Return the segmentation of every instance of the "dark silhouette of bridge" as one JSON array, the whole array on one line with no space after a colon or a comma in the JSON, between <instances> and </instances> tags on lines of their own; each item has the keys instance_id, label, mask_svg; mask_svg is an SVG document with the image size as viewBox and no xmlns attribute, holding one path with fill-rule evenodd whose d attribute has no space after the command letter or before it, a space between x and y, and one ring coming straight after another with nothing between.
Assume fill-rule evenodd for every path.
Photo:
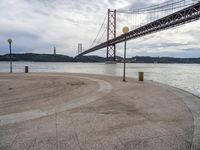
<instances>
[{"instance_id":1,"label":"dark silhouette of bridge","mask_svg":"<svg viewBox=\"0 0 200 150\"><path fill-rule=\"evenodd\" d=\"M124 41L125 41L125 36L127 40L135 39L149 34L150 34L164 30L178 26L194 21L198 20L200 17L200 1L196 1L191 3L187 0L180 0L176 1L173 1L173 3L169 1L165 2L166 3L156 5L149 7L136 10L129 11L119 10L113 10L115 11L108 10L107 19L107 40L88 49L76 56L77 58L86 54L99 50L103 48L107 48L107 61L110 62L115 62L116 58L116 44L120 43ZM136 28L125 34L120 35L116 37L116 14L119 13L128 13L132 14L136 13L140 14L141 13L156 13L164 11L168 11L178 9L179 7L179 10L160 18L152 21L146 24Z\"/></svg>"}]
</instances>

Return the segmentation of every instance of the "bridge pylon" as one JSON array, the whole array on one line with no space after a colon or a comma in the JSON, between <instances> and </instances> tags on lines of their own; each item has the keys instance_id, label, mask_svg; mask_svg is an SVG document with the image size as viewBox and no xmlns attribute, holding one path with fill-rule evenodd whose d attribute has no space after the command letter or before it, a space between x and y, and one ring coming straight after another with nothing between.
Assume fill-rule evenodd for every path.
<instances>
[{"instance_id":1,"label":"bridge pylon","mask_svg":"<svg viewBox=\"0 0 200 150\"><path fill-rule=\"evenodd\" d=\"M107 30L107 50L106 63L111 64L115 64L116 62L116 44L112 44L112 46L109 41L112 39L116 38L116 10L113 10L113 11L109 9L108 10L108 15Z\"/></svg>"},{"instance_id":2,"label":"bridge pylon","mask_svg":"<svg viewBox=\"0 0 200 150\"><path fill-rule=\"evenodd\" d=\"M78 43L78 54L79 56L82 52L82 43Z\"/></svg>"}]
</instances>

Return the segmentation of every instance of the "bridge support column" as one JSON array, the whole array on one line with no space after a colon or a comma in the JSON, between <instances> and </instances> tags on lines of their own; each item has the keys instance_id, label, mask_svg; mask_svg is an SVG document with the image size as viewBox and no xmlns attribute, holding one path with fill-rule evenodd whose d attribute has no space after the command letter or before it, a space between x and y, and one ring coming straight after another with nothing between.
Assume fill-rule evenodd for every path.
<instances>
[{"instance_id":1,"label":"bridge support column","mask_svg":"<svg viewBox=\"0 0 200 150\"><path fill-rule=\"evenodd\" d=\"M116 10L112 11L109 8L108 10L108 16L107 31L107 50L106 63L109 64L115 64L116 62L116 46L115 44L113 45L110 44L110 40L114 38L116 38Z\"/></svg>"}]
</instances>

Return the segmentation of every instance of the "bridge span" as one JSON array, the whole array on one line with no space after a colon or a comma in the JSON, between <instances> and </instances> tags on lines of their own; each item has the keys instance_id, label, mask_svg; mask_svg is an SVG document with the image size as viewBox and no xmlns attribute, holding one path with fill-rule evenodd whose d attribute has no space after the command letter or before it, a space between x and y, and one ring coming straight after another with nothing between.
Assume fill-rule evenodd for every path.
<instances>
[{"instance_id":1,"label":"bridge span","mask_svg":"<svg viewBox=\"0 0 200 150\"><path fill-rule=\"evenodd\" d=\"M83 56L84 55L107 47L107 61L115 61L116 54L115 49L115 45L124 41L125 41L125 36L127 40L135 39L149 34L150 34L164 30L178 26L194 21L198 20L200 17L200 2L198 1L197 3L180 10L171 14L154 21L135 29L127 33L116 37L116 21L110 24L114 26L113 30L111 30L111 33L113 33L113 38L111 39L109 39L110 29L109 24L109 18L108 21L108 31L107 37L108 35L107 41L106 41L91 48L83 52L76 56L77 57ZM111 53L109 57L109 53L110 46L112 46L111 50L113 50L113 54L112 55ZM112 11L115 12L116 14L116 11ZM117 14L112 15L113 16ZM114 20L116 19L115 17Z\"/></svg>"}]
</instances>

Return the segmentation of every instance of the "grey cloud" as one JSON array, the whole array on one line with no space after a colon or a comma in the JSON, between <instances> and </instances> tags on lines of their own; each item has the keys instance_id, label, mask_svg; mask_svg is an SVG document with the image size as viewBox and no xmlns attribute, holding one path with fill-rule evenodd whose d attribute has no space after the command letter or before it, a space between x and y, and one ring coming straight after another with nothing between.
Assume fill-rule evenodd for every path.
<instances>
[{"instance_id":1,"label":"grey cloud","mask_svg":"<svg viewBox=\"0 0 200 150\"><path fill-rule=\"evenodd\" d=\"M184 52L189 52L187 51L192 52L198 53L196 52L200 53L200 48L182 48L184 49L180 49ZM199 56L200 58L200 55Z\"/></svg>"},{"instance_id":2,"label":"grey cloud","mask_svg":"<svg viewBox=\"0 0 200 150\"><path fill-rule=\"evenodd\" d=\"M13 51L16 52L32 52L32 50L37 48L40 47L46 48L51 43L48 43L42 39L40 37L37 33L33 34L34 33L23 31L25 32L14 30L10 30L12 31L5 31L1 34L0 39L0 52L1 54L9 52L7 50L8 46L7 45L7 40L8 38L12 38L13 42Z\"/></svg>"},{"instance_id":3,"label":"grey cloud","mask_svg":"<svg viewBox=\"0 0 200 150\"><path fill-rule=\"evenodd\" d=\"M69 18L65 18L65 20L70 22L74 24L79 24L80 22L76 20Z\"/></svg>"},{"instance_id":4,"label":"grey cloud","mask_svg":"<svg viewBox=\"0 0 200 150\"><path fill-rule=\"evenodd\" d=\"M150 48L159 48L160 47L165 48L169 48L170 49L172 47L186 46L190 44L176 43L163 43L165 42L162 43L148 44L145 45L145 47Z\"/></svg>"},{"instance_id":5,"label":"grey cloud","mask_svg":"<svg viewBox=\"0 0 200 150\"><path fill-rule=\"evenodd\" d=\"M200 51L198 50L199 51L194 50L194 51L192 50L187 51L185 52L186 51L172 52L150 52L146 51L138 52L130 55L135 56L145 56L160 57L174 57L189 58L187 57L194 58L200 58Z\"/></svg>"},{"instance_id":6,"label":"grey cloud","mask_svg":"<svg viewBox=\"0 0 200 150\"><path fill-rule=\"evenodd\" d=\"M147 6L149 6L153 4L152 0L147 0L149 1L145 0L141 0L139 1L135 0L132 2L127 6L123 8L118 9L121 10L127 10L131 11L135 9L143 8Z\"/></svg>"}]
</instances>

